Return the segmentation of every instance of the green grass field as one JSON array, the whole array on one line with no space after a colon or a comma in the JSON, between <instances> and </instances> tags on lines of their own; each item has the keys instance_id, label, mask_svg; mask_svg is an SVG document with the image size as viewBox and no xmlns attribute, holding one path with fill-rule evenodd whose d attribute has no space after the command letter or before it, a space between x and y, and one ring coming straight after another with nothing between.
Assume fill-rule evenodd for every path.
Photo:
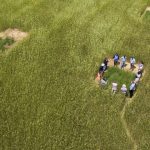
<instances>
[{"instance_id":1,"label":"green grass field","mask_svg":"<svg viewBox=\"0 0 150 150\"><path fill-rule=\"evenodd\" d=\"M131 81L133 81L135 77L135 74L133 73L122 70L120 68L112 67L113 68L108 68L108 72L107 70L104 74L104 77L108 80L109 84L113 82L117 82L118 84L118 85L119 90L124 83L128 88L129 88Z\"/></svg>"},{"instance_id":2,"label":"green grass field","mask_svg":"<svg viewBox=\"0 0 150 150\"><path fill-rule=\"evenodd\" d=\"M10 38L1 39L0 37L0 50L3 51L6 49L5 46L9 46L13 44L14 42L14 40Z\"/></svg>"},{"instance_id":3,"label":"green grass field","mask_svg":"<svg viewBox=\"0 0 150 150\"><path fill-rule=\"evenodd\" d=\"M125 101L123 96L119 94L113 96L110 90L103 90L97 87L94 82L95 72L97 72L100 64L104 57L108 56L112 57L114 53L125 54L129 58L132 54L139 60L143 59L145 66L145 75L137 90L134 100L127 108L125 114L125 119L133 139L136 143L139 150L150 150L150 79L149 75L150 71L150 20L147 13L144 19L141 14L149 4L149 0L66 0L10 0L4 1L0 0L0 32L8 28L17 28L29 33L28 38L21 42L7 55L0 55L0 150L44 150L48 149L53 150L132 150L134 145L133 141L129 138L123 125L121 120L120 113L122 111Z\"/></svg>"}]
</instances>

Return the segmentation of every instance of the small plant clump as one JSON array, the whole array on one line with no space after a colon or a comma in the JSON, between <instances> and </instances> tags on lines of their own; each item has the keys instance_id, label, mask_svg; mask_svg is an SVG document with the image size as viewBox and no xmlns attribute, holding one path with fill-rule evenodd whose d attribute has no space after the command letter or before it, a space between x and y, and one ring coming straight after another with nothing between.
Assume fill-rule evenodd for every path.
<instances>
[{"instance_id":1,"label":"small plant clump","mask_svg":"<svg viewBox=\"0 0 150 150\"><path fill-rule=\"evenodd\" d=\"M0 38L0 50L3 51L8 47L10 46L15 42L13 38L8 38L8 37L4 39Z\"/></svg>"}]
</instances>

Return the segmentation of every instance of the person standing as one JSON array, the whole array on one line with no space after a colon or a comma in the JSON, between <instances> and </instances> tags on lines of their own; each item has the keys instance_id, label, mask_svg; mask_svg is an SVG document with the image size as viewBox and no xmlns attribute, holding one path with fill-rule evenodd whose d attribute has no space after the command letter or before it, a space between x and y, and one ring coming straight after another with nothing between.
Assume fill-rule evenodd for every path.
<instances>
[{"instance_id":1,"label":"person standing","mask_svg":"<svg viewBox=\"0 0 150 150\"><path fill-rule=\"evenodd\" d=\"M138 70L137 74L136 74L134 82L136 83L136 86L139 82L141 77L142 77L142 73L141 70Z\"/></svg>"},{"instance_id":2,"label":"person standing","mask_svg":"<svg viewBox=\"0 0 150 150\"><path fill-rule=\"evenodd\" d=\"M136 74L135 78L141 78L142 77L142 73L141 70L138 70L137 74Z\"/></svg>"},{"instance_id":3,"label":"person standing","mask_svg":"<svg viewBox=\"0 0 150 150\"><path fill-rule=\"evenodd\" d=\"M100 81L100 85L103 85L101 86L105 85L104 86L107 85L107 79L106 78L102 78Z\"/></svg>"},{"instance_id":4,"label":"person standing","mask_svg":"<svg viewBox=\"0 0 150 150\"><path fill-rule=\"evenodd\" d=\"M123 84L121 88L121 92L126 95L124 96L127 96L127 89L125 84Z\"/></svg>"},{"instance_id":5,"label":"person standing","mask_svg":"<svg viewBox=\"0 0 150 150\"><path fill-rule=\"evenodd\" d=\"M102 63L99 69L99 73L100 79L100 81L103 76L105 69L105 65L106 64Z\"/></svg>"},{"instance_id":6,"label":"person standing","mask_svg":"<svg viewBox=\"0 0 150 150\"><path fill-rule=\"evenodd\" d=\"M138 69L142 72L143 72L144 65L142 61L140 61L138 65Z\"/></svg>"},{"instance_id":7,"label":"person standing","mask_svg":"<svg viewBox=\"0 0 150 150\"><path fill-rule=\"evenodd\" d=\"M130 70L132 70L133 71L135 63L136 63L135 58L132 56L130 59Z\"/></svg>"},{"instance_id":8,"label":"person standing","mask_svg":"<svg viewBox=\"0 0 150 150\"><path fill-rule=\"evenodd\" d=\"M133 81L132 80L129 91L130 95L130 98L132 98L135 90L136 90L136 83Z\"/></svg>"},{"instance_id":9,"label":"person standing","mask_svg":"<svg viewBox=\"0 0 150 150\"><path fill-rule=\"evenodd\" d=\"M105 70L107 70L108 66L108 62L109 62L108 58L105 58L103 62L105 65Z\"/></svg>"},{"instance_id":10,"label":"person standing","mask_svg":"<svg viewBox=\"0 0 150 150\"><path fill-rule=\"evenodd\" d=\"M118 84L115 82L113 82L112 85L112 92L115 93L117 92L117 88Z\"/></svg>"},{"instance_id":11,"label":"person standing","mask_svg":"<svg viewBox=\"0 0 150 150\"><path fill-rule=\"evenodd\" d=\"M114 62L114 66L117 66L119 59L119 55L116 53L113 58Z\"/></svg>"},{"instance_id":12,"label":"person standing","mask_svg":"<svg viewBox=\"0 0 150 150\"><path fill-rule=\"evenodd\" d=\"M122 70L125 66L126 62L126 56L125 55L121 57L121 61L120 66Z\"/></svg>"}]
</instances>

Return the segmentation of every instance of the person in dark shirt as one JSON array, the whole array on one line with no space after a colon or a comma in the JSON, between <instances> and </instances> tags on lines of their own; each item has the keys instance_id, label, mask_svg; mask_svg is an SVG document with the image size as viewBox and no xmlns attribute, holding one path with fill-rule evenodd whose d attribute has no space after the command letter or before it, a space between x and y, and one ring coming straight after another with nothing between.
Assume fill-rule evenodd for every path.
<instances>
[{"instance_id":1,"label":"person in dark shirt","mask_svg":"<svg viewBox=\"0 0 150 150\"><path fill-rule=\"evenodd\" d=\"M142 77L142 73L141 70L138 70L137 74L135 76L135 80L134 81L136 84L137 86L139 82L141 77Z\"/></svg>"},{"instance_id":2,"label":"person in dark shirt","mask_svg":"<svg viewBox=\"0 0 150 150\"><path fill-rule=\"evenodd\" d=\"M141 78L142 77L142 73L141 70L138 70L137 75L136 73L135 78Z\"/></svg>"},{"instance_id":3,"label":"person in dark shirt","mask_svg":"<svg viewBox=\"0 0 150 150\"><path fill-rule=\"evenodd\" d=\"M142 72L143 72L144 66L143 60L142 62L141 60L138 64L138 69Z\"/></svg>"},{"instance_id":4,"label":"person in dark shirt","mask_svg":"<svg viewBox=\"0 0 150 150\"><path fill-rule=\"evenodd\" d=\"M102 78L104 73L105 69L106 68L104 63L102 63L99 69L100 79Z\"/></svg>"},{"instance_id":5,"label":"person in dark shirt","mask_svg":"<svg viewBox=\"0 0 150 150\"><path fill-rule=\"evenodd\" d=\"M134 92L136 89L136 83L133 81L132 81L129 89L130 97L131 99L133 96Z\"/></svg>"},{"instance_id":6,"label":"person in dark shirt","mask_svg":"<svg viewBox=\"0 0 150 150\"><path fill-rule=\"evenodd\" d=\"M108 66L108 62L109 62L108 58L105 58L103 62L105 65L105 70L107 70Z\"/></svg>"}]
</instances>

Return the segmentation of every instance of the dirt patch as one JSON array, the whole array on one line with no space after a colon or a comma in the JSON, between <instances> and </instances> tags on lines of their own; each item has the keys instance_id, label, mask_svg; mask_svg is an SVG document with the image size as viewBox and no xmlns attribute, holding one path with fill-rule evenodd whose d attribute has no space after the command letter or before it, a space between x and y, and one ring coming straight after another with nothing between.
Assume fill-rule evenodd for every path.
<instances>
[{"instance_id":1,"label":"dirt patch","mask_svg":"<svg viewBox=\"0 0 150 150\"><path fill-rule=\"evenodd\" d=\"M128 62L126 62L126 64L124 68L121 70L127 71L125 72L130 72L136 74L138 71L138 67L139 69L138 64L136 64L135 63L134 68L132 71L130 68L130 63ZM110 67L114 67L114 60L113 59L109 59L108 66L108 67L112 68ZM95 83L99 85L100 77L99 72L96 76L95 81ZM117 66L120 70L121 69L120 66L119 62ZM145 70L142 75L143 77L145 73ZM142 78L141 79L142 81Z\"/></svg>"},{"instance_id":2,"label":"dirt patch","mask_svg":"<svg viewBox=\"0 0 150 150\"><path fill-rule=\"evenodd\" d=\"M4 48L0 49L0 55L8 55L9 53L9 51L10 53L13 47L14 47L21 41L28 36L28 33L26 32L24 32L20 30L15 28L13 29L10 28L4 31L5 32L0 32L0 40L1 38L4 42L6 39L11 39L15 42L10 43L12 44L6 44L8 43L4 44L3 42L3 47Z\"/></svg>"},{"instance_id":3,"label":"dirt patch","mask_svg":"<svg viewBox=\"0 0 150 150\"><path fill-rule=\"evenodd\" d=\"M6 38L10 38L14 39L15 42L21 41L22 40L29 35L28 34L28 33L20 31L19 29L8 29L3 32L0 32L0 38L5 39Z\"/></svg>"},{"instance_id":4,"label":"dirt patch","mask_svg":"<svg viewBox=\"0 0 150 150\"><path fill-rule=\"evenodd\" d=\"M150 7L149 5L146 9L146 11L150 11Z\"/></svg>"},{"instance_id":5,"label":"dirt patch","mask_svg":"<svg viewBox=\"0 0 150 150\"><path fill-rule=\"evenodd\" d=\"M129 71L135 73L135 75L138 71L138 64L136 64L134 65L134 69L132 70L130 70L130 63L128 62L126 62L126 64L123 70L125 71ZM114 66L114 62L113 59L109 59L108 67L109 65L109 67L113 67ZM120 67L120 65L117 66Z\"/></svg>"}]
</instances>

